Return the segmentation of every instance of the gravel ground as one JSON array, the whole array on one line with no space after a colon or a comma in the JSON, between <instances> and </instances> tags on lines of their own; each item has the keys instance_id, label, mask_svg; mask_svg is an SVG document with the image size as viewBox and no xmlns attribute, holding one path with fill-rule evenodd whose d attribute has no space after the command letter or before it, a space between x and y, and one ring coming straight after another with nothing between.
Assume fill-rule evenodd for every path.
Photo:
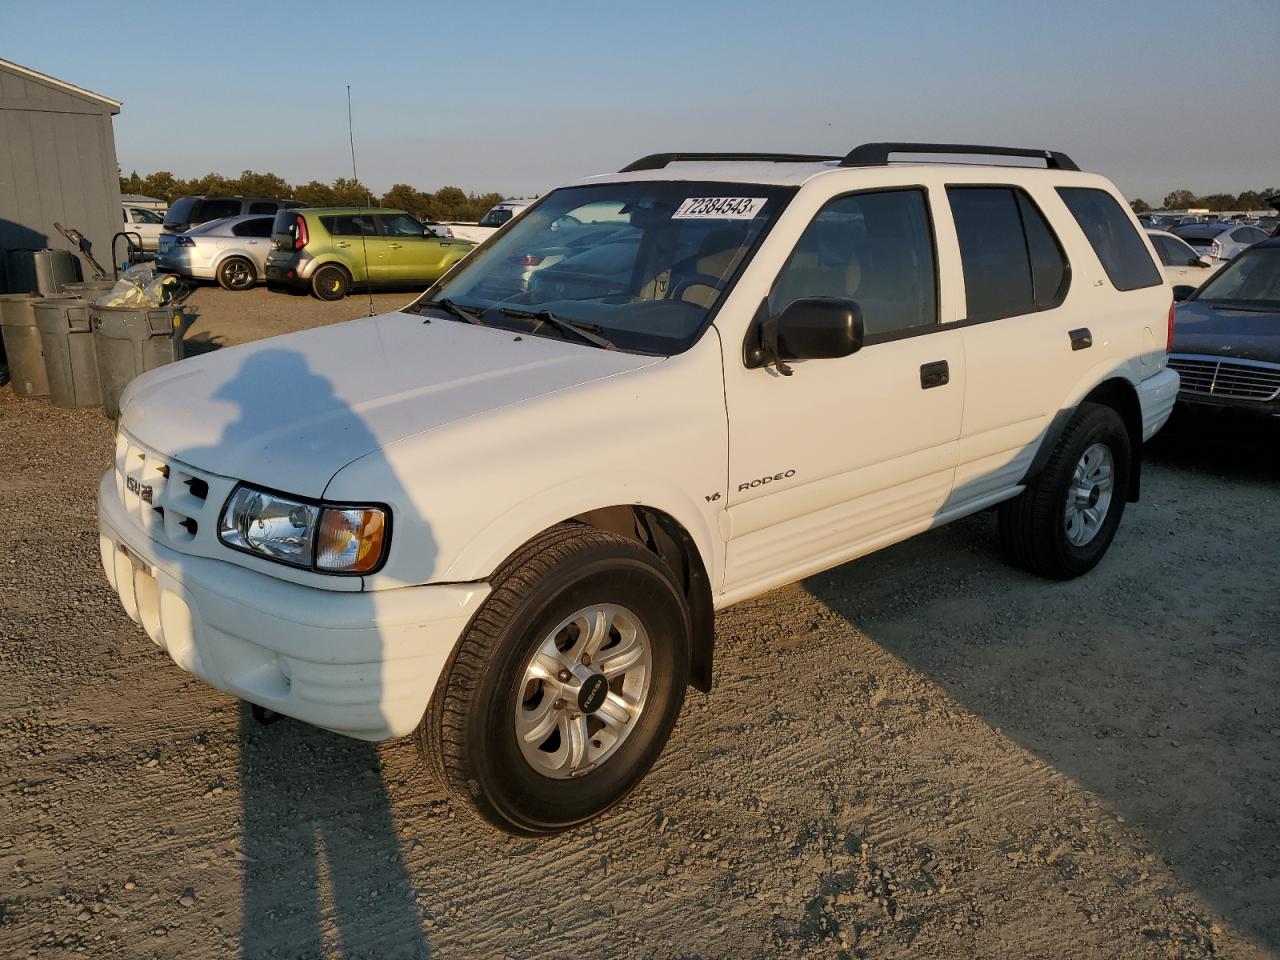
<instances>
[{"instance_id":1,"label":"gravel ground","mask_svg":"<svg viewBox=\"0 0 1280 960\"><path fill-rule=\"evenodd\" d=\"M975 517L720 613L715 692L693 693L665 755L638 792L595 824L546 841L509 839L471 825L422 773L412 743L362 744L287 721L260 728L236 702L182 673L124 616L98 570L94 484L110 458L111 426L98 411L63 411L0 389L0 524L9 545L0 584L0 957L175 957L704 957L994 957L1255 958L1280 956L1280 573L1280 432L1271 425L1180 419L1150 449L1142 502L1129 508L1113 551L1092 575L1068 584L1045 583L1005 566L995 552L992 516ZM364 314L367 298L328 304L280 294L197 291L197 343L222 345ZM378 310L404 303L405 295L381 295Z\"/></svg>"}]
</instances>

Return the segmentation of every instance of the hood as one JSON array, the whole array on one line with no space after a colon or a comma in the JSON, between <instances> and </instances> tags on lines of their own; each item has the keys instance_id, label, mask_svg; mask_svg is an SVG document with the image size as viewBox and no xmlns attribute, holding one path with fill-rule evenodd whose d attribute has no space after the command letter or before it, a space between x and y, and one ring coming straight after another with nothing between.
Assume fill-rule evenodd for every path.
<instances>
[{"instance_id":1,"label":"hood","mask_svg":"<svg viewBox=\"0 0 1280 960\"><path fill-rule=\"evenodd\" d=\"M163 367L135 379L126 392L121 426L142 443L206 471L313 498L320 497L330 479L342 466L396 441L480 413L659 362L662 358L612 351L493 328L398 312L296 333L220 350Z\"/></svg>"},{"instance_id":2,"label":"hood","mask_svg":"<svg viewBox=\"0 0 1280 960\"><path fill-rule=\"evenodd\" d=\"M1173 352L1239 358L1280 363L1280 310L1242 310L1192 299L1176 306Z\"/></svg>"}]
</instances>

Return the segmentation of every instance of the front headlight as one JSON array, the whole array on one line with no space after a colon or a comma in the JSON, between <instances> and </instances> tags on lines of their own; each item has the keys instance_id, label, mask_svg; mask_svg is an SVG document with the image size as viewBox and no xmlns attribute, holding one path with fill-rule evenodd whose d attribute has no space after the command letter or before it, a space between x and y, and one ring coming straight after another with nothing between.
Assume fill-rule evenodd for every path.
<instances>
[{"instance_id":1,"label":"front headlight","mask_svg":"<svg viewBox=\"0 0 1280 960\"><path fill-rule=\"evenodd\" d=\"M219 540L230 547L293 566L325 573L370 573L381 565L388 542L387 510L379 507L316 504L240 484L233 492L223 510L219 525Z\"/></svg>"}]
</instances>

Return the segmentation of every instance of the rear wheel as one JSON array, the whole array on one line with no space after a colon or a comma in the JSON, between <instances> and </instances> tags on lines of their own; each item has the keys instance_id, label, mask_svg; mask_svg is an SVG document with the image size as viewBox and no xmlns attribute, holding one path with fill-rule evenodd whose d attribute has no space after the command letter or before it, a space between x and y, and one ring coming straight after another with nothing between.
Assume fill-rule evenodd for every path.
<instances>
[{"instance_id":1,"label":"rear wheel","mask_svg":"<svg viewBox=\"0 0 1280 960\"><path fill-rule=\"evenodd\" d=\"M217 273L218 282L224 289L237 291L251 288L257 281L257 274L256 269L252 262L242 257L230 257L221 264Z\"/></svg>"},{"instance_id":2,"label":"rear wheel","mask_svg":"<svg viewBox=\"0 0 1280 960\"><path fill-rule=\"evenodd\" d=\"M578 524L561 524L528 543L492 577L493 592L477 614L446 669L418 732L421 749L453 794L471 813L508 832L531 834L558 832L594 817L620 800L643 778L664 747L683 703L688 674L690 618L683 594L668 566L636 541Z\"/></svg>"},{"instance_id":3,"label":"rear wheel","mask_svg":"<svg viewBox=\"0 0 1280 960\"><path fill-rule=\"evenodd\" d=\"M1114 537L1124 510L1129 485L1131 448L1129 435L1119 414L1112 407L1086 402L1069 422L1043 469L1017 498L1000 505L999 530L1003 550L1012 562L1042 576L1068 580L1089 571L1100 561Z\"/></svg>"},{"instance_id":4,"label":"rear wheel","mask_svg":"<svg viewBox=\"0 0 1280 960\"><path fill-rule=\"evenodd\" d=\"M314 295L320 299L330 301L341 300L346 296L350 288L351 282L350 276L345 269L340 266L329 264L321 267L313 275L311 283Z\"/></svg>"}]
</instances>

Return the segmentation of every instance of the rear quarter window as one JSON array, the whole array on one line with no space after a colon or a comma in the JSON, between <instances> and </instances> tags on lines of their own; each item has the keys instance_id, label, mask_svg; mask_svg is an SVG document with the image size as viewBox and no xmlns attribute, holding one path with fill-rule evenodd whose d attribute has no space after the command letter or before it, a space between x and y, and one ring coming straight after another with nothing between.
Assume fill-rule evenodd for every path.
<instances>
[{"instance_id":1,"label":"rear quarter window","mask_svg":"<svg viewBox=\"0 0 1280 960\"><path fill-rule=\"evenodd\" d=\"M182 225L188 223L188 218L194 208L201 200L196 197L184 197L176 199L166 213L164 220L165 224Z\"/></svg>"},{"instance_id":2,"label":"rear quarter window","mask_svg":"<svg viewBox=\"0 0 1280 960\"><path fill-rule=\"evenodd\" d=\"M1111 283L1117 290L1126 291L1159 285L1163 282L1163 277L1129 217L1110 193L1096 188L1060 187L1056 190L1079 225L1098 257Z\"/></svg>"}]
</instances>

